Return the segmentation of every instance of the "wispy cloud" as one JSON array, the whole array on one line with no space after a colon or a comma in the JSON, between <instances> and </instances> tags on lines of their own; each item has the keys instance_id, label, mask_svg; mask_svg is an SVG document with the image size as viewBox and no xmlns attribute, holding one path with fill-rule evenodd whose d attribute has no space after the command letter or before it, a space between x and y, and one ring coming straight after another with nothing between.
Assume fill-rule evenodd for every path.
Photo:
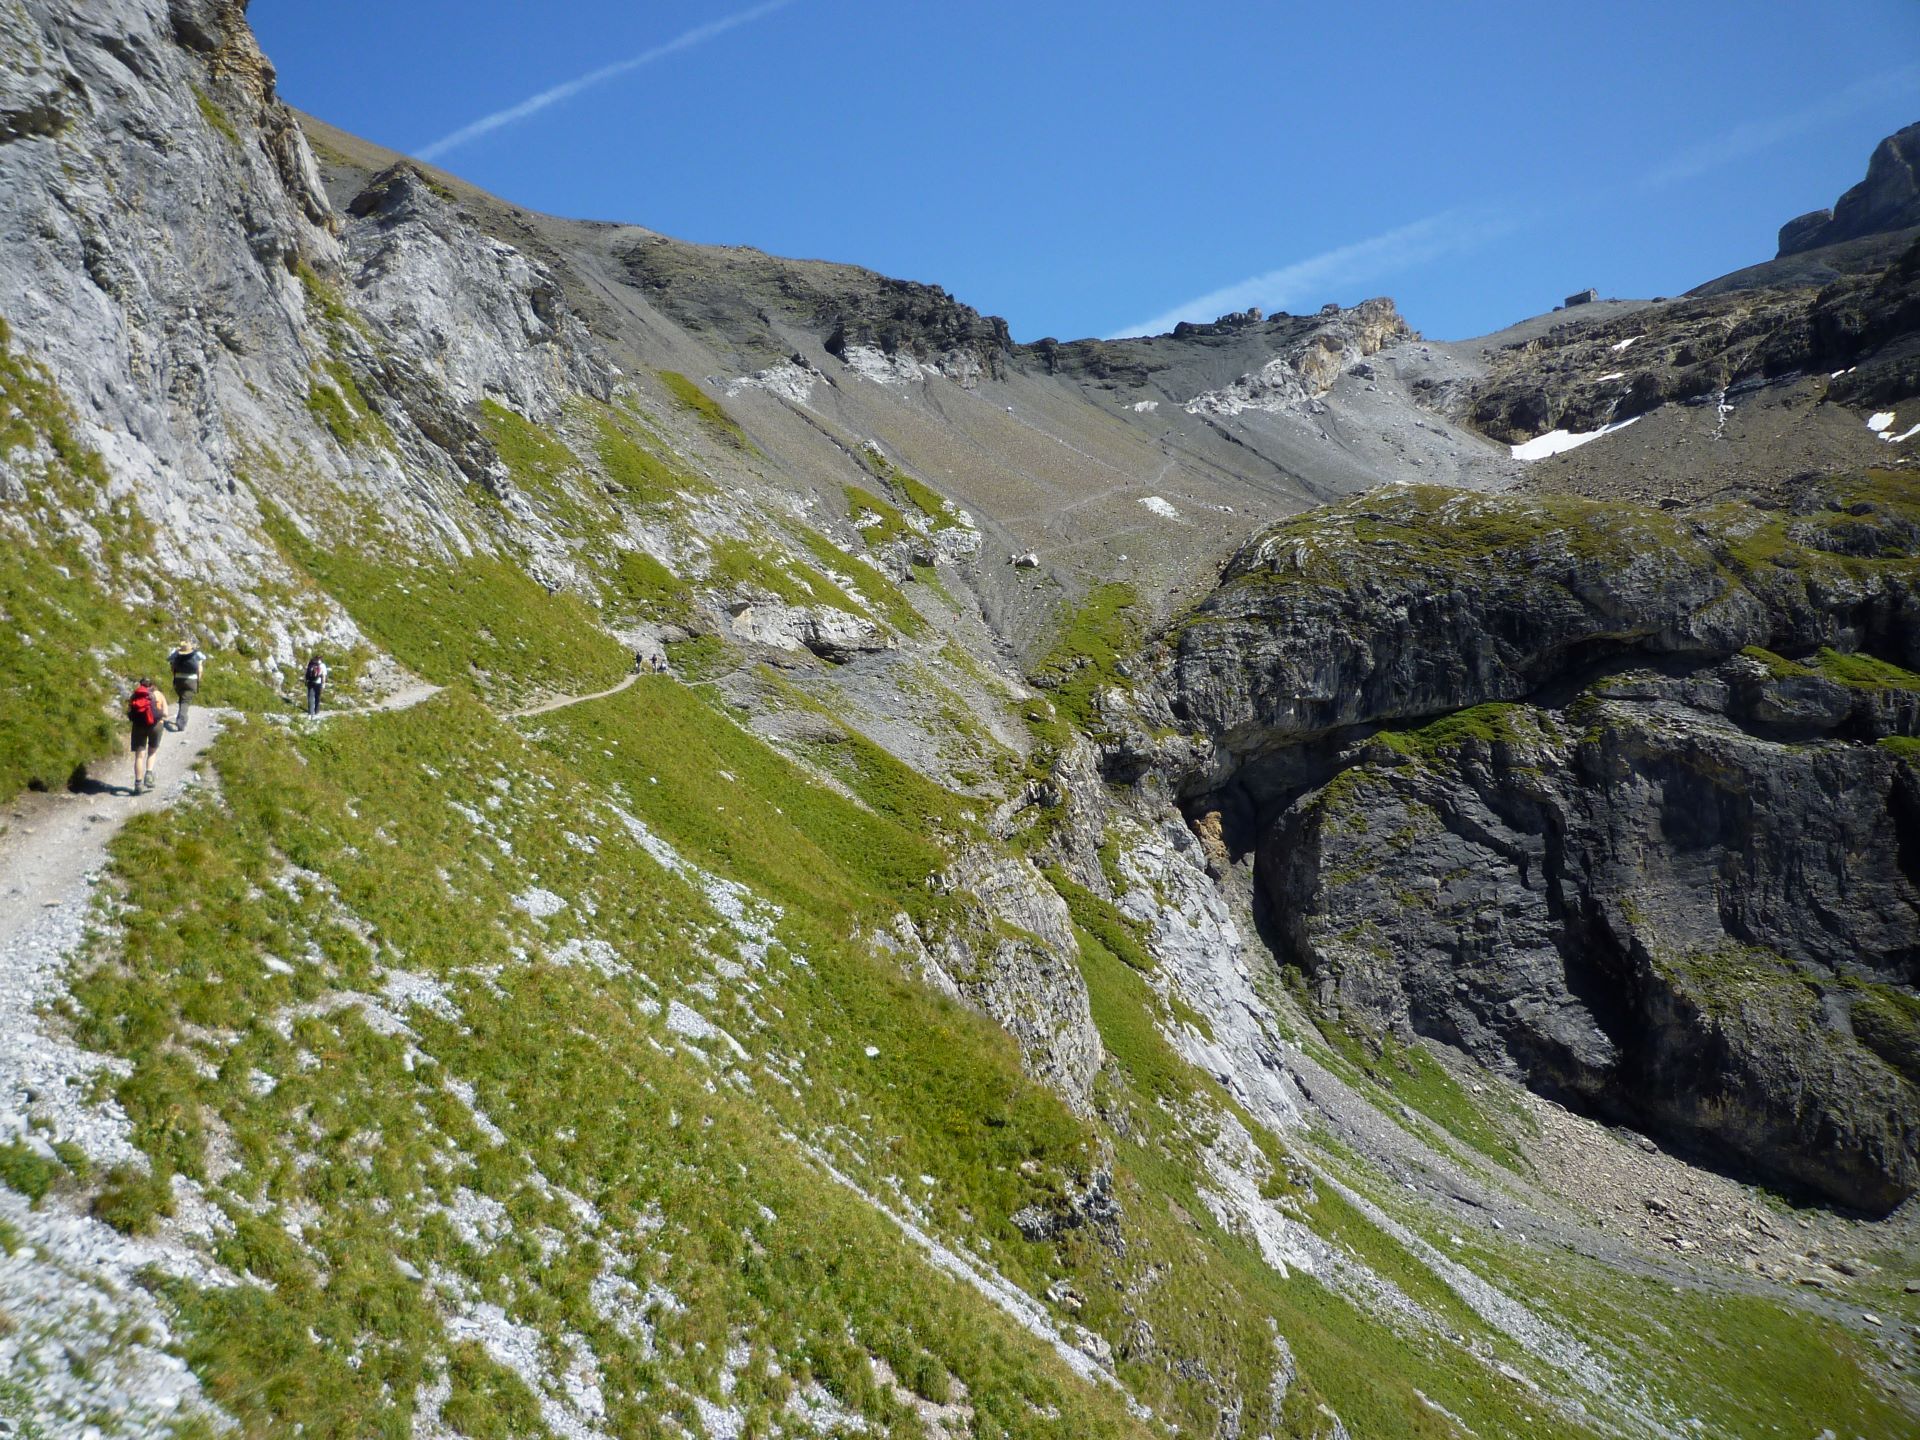
<instances>
[{"instance_id":1,"label":"wispy cloud","mask_svg":"<svg viewBox=\"0 0 1920 1440\"><path fill-rule=\"evenodd\" d=\"M644 52L593 70L470 123L416 151L417 159L433 160L484 135L516 123L594 87L709 41L727 32L763 18L790 5L795 0L767 0L751 8L696 27Z\"/></svg>"},{"instance_id":2,"label":"wispy cloud","mask_svg":"<svg viewBox=\"0 0 1920 1440\"><path fill-rule=\"evenodd\" d=\"M1198 296L1151 318L1116 331L1110 338L1167 333L1180 321L1206 321L1256 304L1274 310L1324 300L1329 289L1375 280L1442 255L1467 252L1519 227L1524 218L1508 209L1456 210L1441 213L1301 260Z\"/></svg>"},{"instance_id":3,"label":"wispy cloud","mask_svg":"<svg viewBox=\"0 0 1920 1440\"><path fill-rule=\"evenodd\" d=\"M1912 96L1920 87L1920 65L1910 65L1859 81L1813 105L1784 115L1745 122L1683 149L1645 176L1642 183L1649 188L1658 188L1694 178L1720 167L1762 152L1802 134L1845 119L1884 100Z\"/></svg>"}]
</instances>

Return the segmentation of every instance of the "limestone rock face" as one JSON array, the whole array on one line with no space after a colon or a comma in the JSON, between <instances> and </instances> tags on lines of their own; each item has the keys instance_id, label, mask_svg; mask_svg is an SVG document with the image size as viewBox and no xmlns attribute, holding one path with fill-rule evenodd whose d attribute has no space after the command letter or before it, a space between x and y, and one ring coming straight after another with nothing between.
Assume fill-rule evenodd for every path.
<instances>
[{"instance_id":1,"label":"limestone rock face","mask_svg":"<svg viewBox=\"0 0 1920 1440\"><path fill-rule=\"evenodd\" d=\"M1871 155L1866 178L1843 194L1831 210L1814 211L1788 222L1780 231L1778 255L1783 257L1868 235L1920 225L1920 122L1883 139Z\"/></svg>"},{"instance_id":2,"label":"limestone rock face","mask_svg":"<svg viewBox=\"0 0 1920 1440\"><path fill-rule=\"evenodd\" d=\"M948 888L972 894L997 925L956 930L928 939L924 967L938 973L935 981L1000 1024L1019 1045L1027 1072L1057 1091L1080 1114L1092 1113L1092 1085L1104 1055L1077 960L1078 946L1065 903L1032 866L988 845L963 849L940 881Z\"/></svg>"},{"instance_id":3,"label":"limestone rock face","mask_svg":"<svg viewBox=\"0 0 1920 1440\"><path fill-rule=\"evenodd\" d=\"M1281 960L1301 967L1323 1006L1374 1031L1435 1038L1549 1092L1800 1189L1878 1213L1920 1188L1920 1097L1911 1041L1920 1037L1919 777L1901 738L1920 730L1920 539L1910 495L1813 494L1783 517L1738 507L1687 517L1409 491L1366 499L1271 533L1245 550L1168 654L1162 677L1168 717L1214 747L1184 772L1203 846L1249 850Z\"/></svg>"},{"instance_id":4,"label":"limestone rock face","mask_svg":"<svg viewBox=\"0 0 1920 1440\"><path fill-rule=\"evenodd\" d=\"M1394 341L1411 338L1412 332L1389 299L1372 299L1345 311L1331 312L1305 339L1283 350L1259 370L1243 376L1224 388L1203 393L1186 404L1188 413L1230 417L1249 410L1281 411L1305 409L1328 390L1340 375Z\"/></svg>"},{"instance_id":5,"label":"limestone rock face","mask_svg":"<svg viewBox=\"0 0 1920 1440\"><path fill-rule=\"evenodd\" d=\"M1487 374L1449 400L1456 417L1505 443L1520 443L1559 428L1581 434L1648 414L1666 404L1738 402L1765 386L1807 376L1828 377L1825 398L1858 405L1891 403L1920 390L1920 239L1895 248L1886 259L1862 272L1833 278L1821 288L1804 284L1698 294L1594 325L1565 327L1516 342L1491 355Z\"/></svg>"},{"instance_id":6,"label":"limestone rock face","mask_svg":"<svg viewBox=\"0 0 1920 1440\"><path fill-rule=\"evenodd\" d=\"M462 552L475 544L446 518L459 490L479 485L520 513L470 409L489 392L534 415L552 415L567 392L607 397L612 373L540 264L458 220L414 173L388 176L349 225L330 203L310 148L235 0L107 0L85 6L16 3L0 6L0 50L10 58L0 82L0 311L16 346L72 403L77 437L102 456L109 491L95 503L130 504L154 524L154 550L169 572L213 586L242 609L297 581L261 533L263 499L279 498L296 529L333 498L376 505L392 528L430 546ZM303 634L341 646L358 634L347 616L320 600ZM274 642L283 661L297 648L290 633Z\"/></svg>"},{"instance_id":7,"label":"limestone rock face","mask_svg":"<svg viewBox=\"0 0 1920 1440\"><path fill-rule=\"evenodd\" d=\"M523 414L540 420L554 416L570 392L609 399L613 375L582 322L566 305L559 286L548 270L513 247L466 223L417 168L401 163L380 174L351 204L346 239L357 305L465 406L493 394Z\"/></svg>"},{"instance_id":8,"label":"limestone rock face","mask_svg":"<svg viewBox=\"0 0 1920 1440\"><path fill-rule=\"evenodd\" d=\"M1171 723L1209 738L1228 769L1258 754L1345 726L1434 715L1491 700L1517 700L1588 667L1632 653L1722 659L1751 644L1794 653L1833 643L1874 650L1907 665L1920 664L1920 606L1911 565L1870 560L1848 565L1835 550L1858 546L1863 554L1909 557L1920 537L1904 507L1871 505L1857 517L1809 497L1804 514L1775 517L1739 506L1716 529L1650 510L1570 500L1500 499L1430 488L1386 490L1274 527L1234 557L1216 591L1180 631L1169 655L1163 695ZM1831 565L1747 564L1748 547L1802 546Z\"/></svg>"},{"instance_id":9,"label":"limestone rock face","mask_svg":"<svg viewBox=\"0 0 1920 1440\"><path fill-rule=\"evenodd\" d=\"M736 636L749 642L791 652L808 651L834 663L842 663L861 653L879 652L894 648L894 638L870 619L828 606L796 607L770 601L739 602L732 611L731 629Z\"/></svg>"},{"instance_id":10,"label":"limestone rock face","mask_svg":"<svg viewBox=\"0 0 1920 1440\"><path fill-rule=\"evenodd\" d=\"M97 5L10 4L0 8L0 51L9 58L0 79L0 316L75 405L82 438L102 452L117 487L167 528L160 538L170 564L212 578L256 549L243 534L252 506L227 483L248 437L309 431L312 418L280 397L305 395L312 347L295 267L332 268L338 254L333 217L294 121L273 93L273 76L236 5L104 0Z\"/></svg>"}]
</instances>

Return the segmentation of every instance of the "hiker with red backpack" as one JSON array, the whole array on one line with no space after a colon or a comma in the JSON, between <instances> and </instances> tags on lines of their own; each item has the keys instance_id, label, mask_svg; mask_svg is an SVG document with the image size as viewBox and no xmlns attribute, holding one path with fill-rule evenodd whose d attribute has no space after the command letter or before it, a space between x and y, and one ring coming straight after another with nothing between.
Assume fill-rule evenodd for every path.
<instances>
[{"instance_id":1,"label":"hiker with red backpack","mask_svg":"<svg viewBox=\"0 0 1920 1440\"><path fill-rule=\"evenodd\" d=\"M327 668L319 655L313 655L307 663L304 672L304 680L307 698L307 713L310 717L318 715L322 693L327 677Z\"/></svg>"},{"instance_id":2,"label":"hiker with red backpack","mask_svg":"<svg viewBox=\"0 0 1920 1440\"><path fill-rule=\"evenodd\" d=\"M142 677L136 684L128 701L127 714L131 729L131 747L133 770L133 794L137 796L144 790L152 790L156 784L153 767L167 713L165 698L147 677Z\"/></svg>"}]
</instances>

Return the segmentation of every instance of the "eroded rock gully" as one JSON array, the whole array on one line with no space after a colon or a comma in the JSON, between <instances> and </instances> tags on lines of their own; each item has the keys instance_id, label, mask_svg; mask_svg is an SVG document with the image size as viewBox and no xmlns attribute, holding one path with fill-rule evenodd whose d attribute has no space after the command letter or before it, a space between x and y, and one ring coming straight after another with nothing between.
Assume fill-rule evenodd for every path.
<instances>
[{"instance_id":1,"label":"eroded rock gully","mask_svg":"<svg viewBox=\"0 0 1920 1440\"><path fill-rule=\"evenodd\" d=\"M1857 1209L1884 1213L1920 1187L1920 746L1920 615L1915 612L1920 549L1911 479L1885 475L1813 491L1782 512L1733 507L1684 515L1403 490L1275 528L1240 553L1219 589L1167 643L1160 669L1160 752L1204 844L1220 858L1249 854L1277 960L1302 969L1321 1007L1369 1031L1428 1036L1585 1110L1634 1124L1746 1174Z\"/></svg>"}]
</instances>

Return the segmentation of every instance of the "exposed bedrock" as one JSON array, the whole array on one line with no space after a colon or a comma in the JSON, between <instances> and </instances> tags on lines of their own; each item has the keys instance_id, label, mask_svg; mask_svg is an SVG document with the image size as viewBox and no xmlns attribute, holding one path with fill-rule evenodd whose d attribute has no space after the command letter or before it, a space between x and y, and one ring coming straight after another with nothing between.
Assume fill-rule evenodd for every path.
<instances>
[{"instance_id":1,"label":"exposed bedrock","mask_svg":"<svg viewBox=\"0 0 1920 1440\"><path fill-rule=\"evenodd\" d=\"M1920 743L1920 526L1920 484L1891 473L1818 491L1783 513L1741 506L1677 516L1627 507L1489 499L1439 491L1385 491L1272 529L1235 558L1221 587L1171 639L1161 676L1164 763L1180 772L1197 830L1222 852L1249 853L1277 959L1303 969L1320 1006L1371 1031L1426 1035L1589 1110L1643 1127L1751 1175L1858 1209L1885 1212L1920 1186Z\"/></svg>"}]
</instances>

